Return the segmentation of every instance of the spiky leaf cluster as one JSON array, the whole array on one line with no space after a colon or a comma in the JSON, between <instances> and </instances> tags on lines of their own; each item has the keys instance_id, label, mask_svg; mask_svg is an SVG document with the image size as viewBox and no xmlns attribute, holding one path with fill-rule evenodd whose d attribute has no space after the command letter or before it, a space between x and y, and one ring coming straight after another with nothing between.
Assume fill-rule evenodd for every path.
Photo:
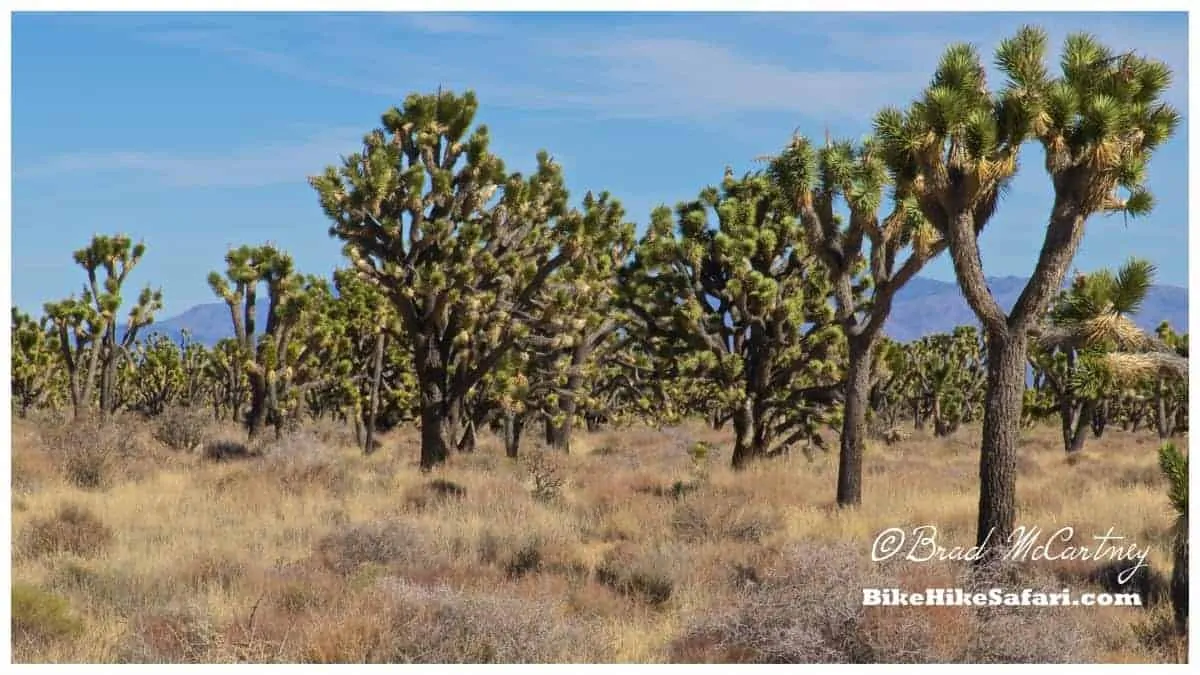
<instances>
[{"instance_id":1,"label":"spiky leaf cluster","mask_svg":"<svg viewBox=\"0 0 1200 675\"><path fill-rule=\"evenodd\" d=\"M844 343L831 306L829 279L816 256L808 250L800 223L788 213L781 194L767 176L753 173L737 181L728 175L720 188L707 188L696 201L679 204L674 215L665 206L655 210L650 227L624 277L625 300L640 329L675 361L681 375L707 378L718 384L717 400L724 411L753 410L754 453L766 454L813 435L831 400L827 397L840 378L837 353Z\"/></svg>"}]
</instances>

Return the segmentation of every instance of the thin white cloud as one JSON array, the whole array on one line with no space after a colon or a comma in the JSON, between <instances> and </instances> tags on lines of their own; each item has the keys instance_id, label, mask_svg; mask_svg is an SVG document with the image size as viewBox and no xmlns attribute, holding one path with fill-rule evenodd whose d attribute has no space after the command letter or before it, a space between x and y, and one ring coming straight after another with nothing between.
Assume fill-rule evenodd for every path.
<instances>
[{"instance_id":1,"label":"thin white cloud","mask_svg":"<svg viewBox=\"0 0 1200 675\"><path fill-rule=\"evenodd\" d=\"M262 21L221 31L209 25L142 28L140 36L160 43L220 52L243 63L294 79L396 99L412 89L442 85L475 88L489 105L549 111L579 112L611 118L671 119L704 122L745 112L809 113L819 117L866 117L880 104L919 86L927 75L838 70L817 66L800 71L781 64L747 58L728 46L684 38L648 37L617 33L509 39L503 24L487 15L410 13L381 17L337 17L339 22L323 23L320 41L287 39L287 32L309 33L305 23L277 24L278 32L268 32ZM494 57L485 62L454 60L406 45L404 28L429 35L471 34L499 42ZM392 74L378 69L380 63L404 64ZM305 43L305 50L292 49L290 45Z\"/></svg>"},{"instance_id":2,"label":"thin white cloud","mask_svg":"<svg viewBox=\"0 0 1200 675\"><path fill-rule=\"evenodd\" d=\"M399 15L406 24L420 31L433 34L460 34L477 35L497 33L503 28L493 21L476 14L464 13L442 13L412 12Z\"/></svg>"},{"instance_id":3,"label":"thin white cloud","mask_svg":"<svg viewBox=\"0 0 1200 675\"><path fill-rule=\"evenodd\" d=\"M850 72L834 70L796 70L777 64L747 59L728 47L696 40L676 38L631 38L592 43L562 40L551 43L553 50L586 61L585 72L589 72L588 89L567 94L567 102L598 108L611 115L627 117L710 119L745 112L786 112L829 117L857 117L869 115L873 108L920 83L921 73Z\"/></svg>"},{"instance_id":4,"label":"thin white cloud","mask_svg":"<svg viewBox=\"0 0 1200 675\"><path fill-rule=\"evenodd\" d=\"M15 166L14 177L19 180L34 180L47 177L56 178L65 174L117 172L138 174L151 184L172 187L256 187L303 182L306 176L320 172L325 166L337 163L339 155L353 151L361 140L363 129L334 129L294 142L281 141L236 149L222 153L188 154L139 151L88 151L54 156L27 167Z\"/></svg>"}]
</instances>

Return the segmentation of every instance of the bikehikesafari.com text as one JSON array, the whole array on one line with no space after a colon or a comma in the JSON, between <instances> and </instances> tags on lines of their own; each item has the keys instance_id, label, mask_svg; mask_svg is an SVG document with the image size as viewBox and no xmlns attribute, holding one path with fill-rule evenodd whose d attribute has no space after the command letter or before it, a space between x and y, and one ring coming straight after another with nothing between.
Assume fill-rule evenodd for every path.
<instances>
[{"instance_id":1,"label":"bikehikesafari.com text","mask_svg":"<svg viewBox=\"0 0 1200 675\"><path fill-rule=\"evenodd\" d=\"M1055 592L1040 591L1028 588L1018 591L995 588L979 591L969 591L959 588L934 588L921 591L905 591L895 588L863 588L863 606L1029 606L1033 607L1056 606L1121 606L1142 607L1142 599L1139 593L1120 593L1088 592L1073 594L1068 588Z\"/></svg>"}]
</instances>

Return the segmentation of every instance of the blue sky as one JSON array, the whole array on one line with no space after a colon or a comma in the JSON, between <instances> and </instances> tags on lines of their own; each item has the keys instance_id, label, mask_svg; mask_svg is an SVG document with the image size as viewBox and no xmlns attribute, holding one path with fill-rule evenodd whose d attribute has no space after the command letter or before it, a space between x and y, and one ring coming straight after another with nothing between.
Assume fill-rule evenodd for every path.
<instances>
[{"instance_id":1,"label":"blue sky","mask_svg":"<svg viewBox=\"0 0 1200 675\"><path fill-rule=\"evenodd\" d=\"M1120 217L1094 218L1075 266L1083 270L1117 265L1132 254L1157 263L1160 282L1184 286L1187 278L1187 20L1185 14L348 14L173 14L16 14L13 19L13 302L28 311L78 290L83 279L70 254L96 233L124 232L147 242L148 252L130 282L163 287L167 316L214 299L204 280L232 244L272 242L290 251L304 272L329 273L343 261L306 178L355 148L383 111L412 91L474 88L482 100L478 120L490 126L495 150L513 170L532 169L536 152L544 147L563 165L575 201L587 190L609 190L626 204L630 219L644 226L654 205L692 198L731 165L739 172L755 168L753 158L779 150L792 133L861 137L880 106L909 102L926 83L946 43L975 42L989 59L996 42L1029 21L1047 28L1056 51L1067 32L1089 30L1117 50L1135 49L1166 61L1177 75L1167 99L1185 114L1185 126L1151 161L1150 183L1160 202L1154 215L1125 225ZM1030 147L1023 157L1024 170L983 238L985 266L991 276L1028 275L1036 258L1051 199L1040 150ZM948 259L927 268L930 278L953 279Z\"/></svg>"}]
</instances>

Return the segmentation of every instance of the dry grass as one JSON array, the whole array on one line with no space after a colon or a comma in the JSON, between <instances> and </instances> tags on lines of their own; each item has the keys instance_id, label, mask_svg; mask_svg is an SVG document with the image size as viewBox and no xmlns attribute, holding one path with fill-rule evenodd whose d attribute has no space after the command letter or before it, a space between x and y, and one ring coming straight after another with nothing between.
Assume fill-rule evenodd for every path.
<instances>
[{"instance_id":1,"label":"dry grass","mask_svg":"<svg viewBox=\"0 0 1200 675\"><path fill-rule=\"evenodd\" d=\"M863 508L846 512L835 507L836 455L792 456L734 473L726 468L730 438L699 425L661 431L640 428L579 435L575 453L508 462L497 439L482 437L478 450L427 476L416 471L416 435L411 429L386 434L381 451L364 458L346 431L326 424L247 448L233 428L206 427L178 411L174 429L133 419L89 427L13 421L14 659L19 662L985 662L1168 662L1186 660L1186 643L1171 634L1168 602L1144 610L1118 607L973 611L968 608L863 608L859 594L869 584L912 590L964 585L959 563L872 564L868 552L876 534L886 528L936 524L942 544L968 546L974 539L978 430L968 428L942 440L915 433L889 446L870 446L865 459ZM1068 465L1052 428L1028 432L1020 450L1019 522L1053 531L1070 524L1079 542L1109 530L1151 550L1149 571L1130 582L1152 592L1169 566L1171 512L1155 466L1156 438L1113 431L1089 442L1083 458ZM1022 566L1025 582L1081 592L1114 586L1099 563L1056 561ZM706 466L697 466L687 452L699 441L714 445Z\"/></svg>"}]
</instances>

